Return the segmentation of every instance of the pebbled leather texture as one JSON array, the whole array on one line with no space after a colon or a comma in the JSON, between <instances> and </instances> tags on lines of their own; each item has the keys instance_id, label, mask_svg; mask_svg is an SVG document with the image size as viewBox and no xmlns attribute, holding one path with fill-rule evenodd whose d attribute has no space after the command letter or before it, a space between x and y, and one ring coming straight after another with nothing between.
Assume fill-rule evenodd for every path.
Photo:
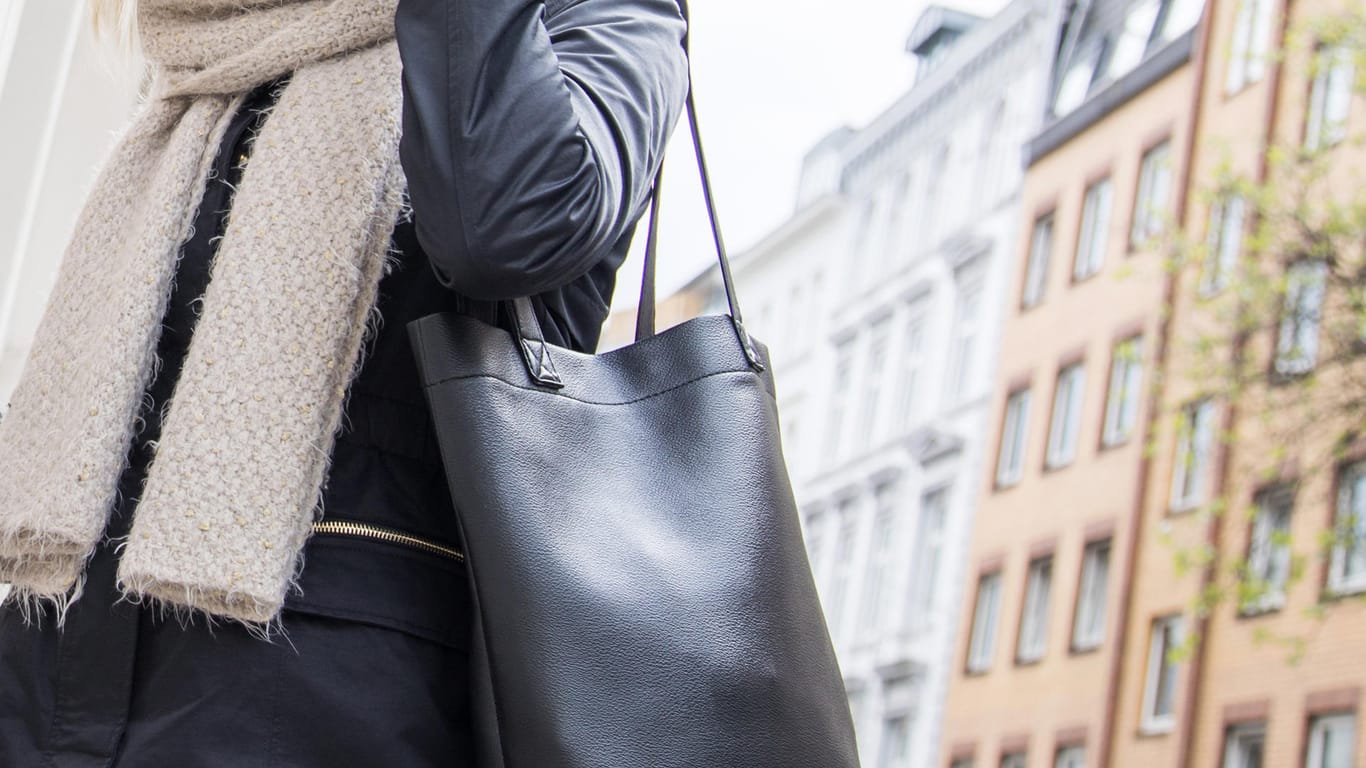
<instances>
[{"instance_id":1,"label":"pebbled leather texture","mask_svg":"<svg viewBox=\"0 0 1366 768\"><path fill-rule=\"evenodd\" d=\"M436 427L468 558L476 616L473 686L481 768L696 768L701 765L758 768L851 768L858 764L848 705L801 539L796 508L781 451L772 375L751 367L729 316L704 316L619 350L595 356L552 346L561 386L548 389L532 381L512 333L459 314L442 312L408 324ZM766 364L767 350L754 344Z\"/></svg>"}]
</instances>

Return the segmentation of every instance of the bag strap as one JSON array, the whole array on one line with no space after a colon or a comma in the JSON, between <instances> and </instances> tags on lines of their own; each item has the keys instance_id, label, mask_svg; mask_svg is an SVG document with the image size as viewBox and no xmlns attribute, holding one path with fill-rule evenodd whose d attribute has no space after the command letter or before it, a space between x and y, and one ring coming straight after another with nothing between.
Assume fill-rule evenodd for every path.
<instances>
[{"instance_id":1,"label":"bag strap","mask_svg":"<svg viewBox=\"0 0 1366 768\"><path fill-rule=\"evenodd\" d=\"M764 371L764 365L751 338L744 328L740 306L725 244L722 234L712 185L701 138L692 78L690 45L691 21L687 0L678 0L682 16L688 26L681 41L687 60L688 90L686 100L686 112L706 206L731 320L749 365L759 371ZM519 347L529 374L537 384L559 389L564 384L555 369L539 322L530 298L522 297L513 300L513 323ZM658 234L662 195L663 161L660 162L652 187L641 292L634 340L638 342L655 335Z\"/></svg>"}]
</instances>

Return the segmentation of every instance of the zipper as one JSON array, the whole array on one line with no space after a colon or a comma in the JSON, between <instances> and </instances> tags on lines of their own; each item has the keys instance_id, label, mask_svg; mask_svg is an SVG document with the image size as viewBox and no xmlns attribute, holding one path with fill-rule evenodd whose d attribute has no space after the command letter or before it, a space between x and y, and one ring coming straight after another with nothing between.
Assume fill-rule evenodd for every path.
<instances>
[{"instance_id":1,"label":"zipper","mask_svg":"<svg viewBox=\"0 0 1366 768\"><path fill-rule=\"evenodd\" d=\"M465 562L465 554L458 550L390 528L351 521L331 520L313 522L313 533L360 537L412 548L459 562Z\"/></svg>"}]
</instances>

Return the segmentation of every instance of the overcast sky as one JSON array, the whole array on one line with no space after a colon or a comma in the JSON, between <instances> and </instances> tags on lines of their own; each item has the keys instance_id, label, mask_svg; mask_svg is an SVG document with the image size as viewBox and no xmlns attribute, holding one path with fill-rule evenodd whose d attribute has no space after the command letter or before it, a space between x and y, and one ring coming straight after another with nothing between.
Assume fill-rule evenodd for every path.
<instances>
[{"instance_id":1,"label":"overcast sky","mask_svg":"<svg viewBox=\"0 0 1366 768\"><path fill-rule=\"evenodd\" d=\"M913 83L914 59L903 50L905 41L926 3L920 0L788 0L779 4L744 0L693 0L693 66L703 132L728 246L736 253L755 243L791 213L802 156L817 140L841 125L864 126ZM666 179L660 274L661 294L678 285L707 265L712 253L685 126L679 125L672 148L672 164ZM639 263L634 258L621 272L617 306L632 305L639 278ZM979 14L994 12L1004 0L952 0L951 6ZM641 226L637 249L645 238Z\"/></svg>"}]
</instances>

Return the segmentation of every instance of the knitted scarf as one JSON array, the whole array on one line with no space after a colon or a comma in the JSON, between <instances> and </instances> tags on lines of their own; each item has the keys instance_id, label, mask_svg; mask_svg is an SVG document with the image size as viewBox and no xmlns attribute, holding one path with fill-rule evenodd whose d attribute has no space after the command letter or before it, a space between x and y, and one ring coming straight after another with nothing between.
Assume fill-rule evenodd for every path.
<instances>
[{"instance_id":1,"label":"knitted scarf","mask_svg":"<svg viewBox=\"0 0 1366 768\"><path fill-rule=\"evenodd\" d=\"M401 107L400 64L392 24L397 0L140 0L139 24L152 77L149 97L101 171L76 225L23 373L0 427L0 576L28 615L45 603L57 606L60 622L83 586L84 567L104 533L137 424L143 395L158 364L156 349L181 247L187 239L222 138L235 112L253 87L293 73L257 137L218 249L197 325L128 537L119 544L118 586L125 599L149 601L184 615L231 619L268 633L302 567L301 551L315 518L348 383L356 371L405 186L398 158Z\"/></svg>"}]
</instances>

